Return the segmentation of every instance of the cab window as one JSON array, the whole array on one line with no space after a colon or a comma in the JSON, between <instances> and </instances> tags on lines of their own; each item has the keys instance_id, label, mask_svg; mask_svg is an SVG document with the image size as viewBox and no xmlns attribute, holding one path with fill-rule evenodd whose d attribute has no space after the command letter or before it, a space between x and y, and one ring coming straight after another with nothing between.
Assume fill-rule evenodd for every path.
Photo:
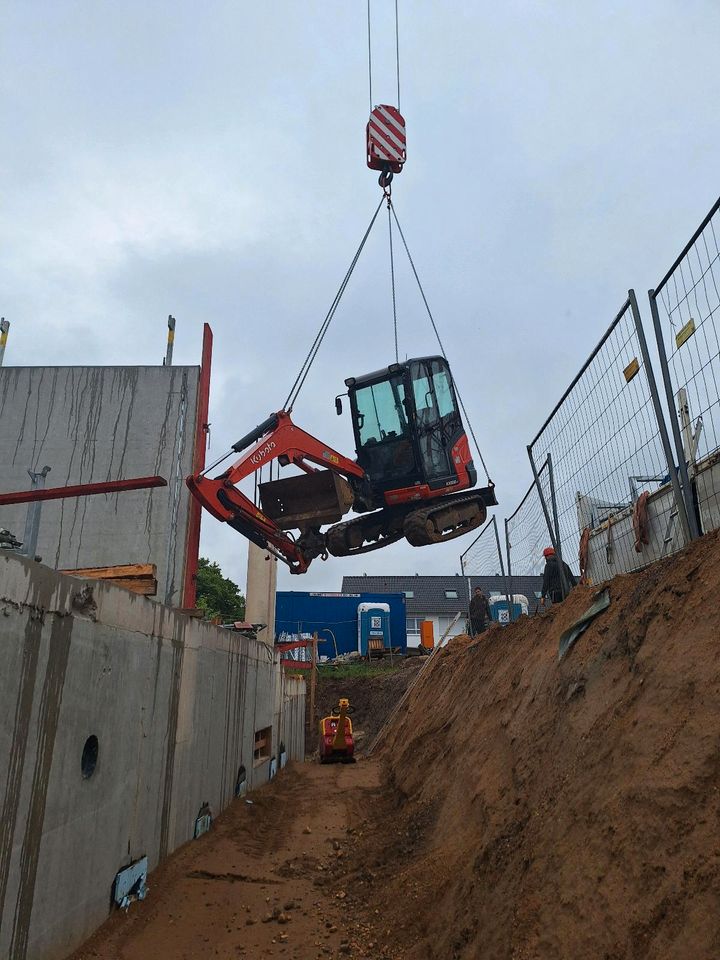
<instances>
[{"instance_id":1,"label":"cab window","mask_svg":"<svg viewBox=\"0 0 720 960\"><path fill-rule=\"evenodd\" d=\"M447 370L436 361L415 366L413 378L413 389L416 408L420 422L428 423L455 413L456 408L450 380Z\"/></svg>"},{"instance_id":2,"label":"cab window","mask_svg":"<svg viewBox=\"0 0 720 960\"><path fill-rule=\"evenodd\" d=\"M391 439L408 436L407 419L404 406L405 394L404 385L400 379L396 378L358 389L355 395L358 417L359 443L363 447Z\"/></svg>"}]
</instances>

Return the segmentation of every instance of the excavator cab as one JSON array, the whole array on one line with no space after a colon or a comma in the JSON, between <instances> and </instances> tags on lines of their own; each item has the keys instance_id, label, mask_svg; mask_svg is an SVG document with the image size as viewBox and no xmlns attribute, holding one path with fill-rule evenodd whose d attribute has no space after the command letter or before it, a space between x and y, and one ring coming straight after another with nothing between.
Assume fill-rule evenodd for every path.
<instances>
[{"instance_id":1,"label":"excavator cab","mask_svg":"<svg viewBox=\"0 0 720 960\"><path fill-rule=\"evenodd\" d=\"M407 360L363 376L345 380L351 408L358 464L362 467L372 492L372 501L398 502L432 497L432 491L455 487L465 489L474 486L477 478L459 411L453 380L447 361L441 355Z\"/></svg>"}]
</instances>

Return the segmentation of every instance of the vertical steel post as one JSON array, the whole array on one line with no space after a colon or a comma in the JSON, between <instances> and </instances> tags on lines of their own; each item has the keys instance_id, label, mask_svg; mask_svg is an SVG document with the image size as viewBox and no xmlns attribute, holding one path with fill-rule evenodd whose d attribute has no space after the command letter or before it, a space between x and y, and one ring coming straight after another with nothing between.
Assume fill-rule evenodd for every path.
<instances>
[{"instance_id":1,"label":"vertical steel post","mask_svg":"<svg viewBox=\"0 0 720 960\"><path fill-rule=\"evenodd\" d=\"M29 503L26 518L22 554L33 560L36 554L42 505L42 501L34 501ZM41 472L34 472L28 468L28 474L31 480L31 489L44 488L47 475L51 468L46 465Z\"/></svg>"},{"instance_id":2,"label":"vertical steel post","mask_svg":"<svg viewBox=\"0 0 720 960\"><path fill-rule=\"evenodd\" d=\"M506 598L508 605L508 622L512 622L512 608L510 595L508 589L508 583L505 574L505 570L503 562L498 529L495 515L493 515L492 521L494 529L500 567L501 575L505 585Z\"/></svg>"},{"instance_id":3,"label":"vertical steel post","mask_svg":"<svg viewBox=\"0 0 720 960\"><path fill-rule=\"evenodd\" d=\"M642 351L666 458L679 515L683 524L683 528L689 540L701 536L692 496L692 492L678 420L675 414L674 398L663 334L656 301L655 292L652 288L648 293L661 370L677 458L677 468L671 449L664 418L651 365L647 356L647 346L639 317L634 291L629 291ZM679 485L678 471L682 482L682 492Z\"/></svg>"},{"instance_id":4,"label":"vertical steel post","mask_svg":"<svg viewBox=\"0 0 720 960\"><path fill-rule=\"evenodd\" d=\"M509 592L512 604L514 602L514 593L512 587L511 556L511 550L509 536L508 520L506 517L504 521L506 550L507 570L507 579L509 587Z\"/></svg>"},{"instance_id":5,"label":"vertical steel post","mask_svg":"<svg viewBox=\"0 0 720 960\"><path fill-rule=\"evenodd\" d=\"M163 362L164 367L172 365L172 361L174 341L176 322L175 318L170 315L169 314L167 324L168 328L167 341L166 355Z\"/></svg>"},{"instance_id":6,"label":"vertical steel post","mask_svg":"<svg viewBox=\"0 0 720 960\"><path fill-rule=\"evenodd\" d=\"M202 356L198 392L193 460L193 473L200 473L205 469L209 434L209 401L213 338L212 330L206 322L203 329ZM185 561L184 582L182 606L187 609L195 606L201 520L201 505L192 496L189 510L185 551Z\"/></svg>"},{"instance_id":7,"label":"vertical steel post","mask_svg":"<svg viewBox=\"0 0 720 960\"><path fill-rule=\"evenodd\" d=\"M469 619L469 603L472 598L472 592L471 579L470 575L465 573L465 569L464 558L465 554L462 554L460 558L462 578L467 581L467 589L468 603L467 616Z\"/></svg>"},{"instance_id":8,"label":"vertical steel post","mask_svg":"<svg viewBox=\"0 0 720 960\"><path fill-rule=\"evenodd\" d=\"M569 585L566 580L562 556L562 550L559 537L551 520L550 514L543 494L537 469L533 457L531 445L528 445L527 450L535 482L549 534L551 542L558 560L558 566L562 593L564 598L569 594Z\"/></svg>"},{"instance_id":9,"label":"vertical steel post","mask_svg":"<svg viewBox=\"0 0 720 960\"><path fill-rule=\"evenodd\" d=\"M318 635L316 630L313 634L312 643L311 677L310 690L310 729L312 734L315 729L315 712L316 692L317 676L316 678L317 666L317 653Z\"/></svg>"},{"instance_id":10,"label":"vertical steel post","mask_svg":"<svg viewBox=\"0 0 720 960\"><path fill-rule=\"evenodd\" d=\"M0 366L2 366L10 325L9 321L6 321L5 318L0 318Z\"/></svg>"}]
</instances>

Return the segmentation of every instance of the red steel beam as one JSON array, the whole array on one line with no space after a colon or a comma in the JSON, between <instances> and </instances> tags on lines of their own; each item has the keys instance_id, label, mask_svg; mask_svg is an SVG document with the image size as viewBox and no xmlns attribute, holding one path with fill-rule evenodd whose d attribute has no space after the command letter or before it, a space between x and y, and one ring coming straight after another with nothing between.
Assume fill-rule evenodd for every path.
<instances>
[{"instance_id":1,"label":"red steel beam","mask_svg":"<svg viewBox=\"0 0 720 960\"><path fill-rule=\"evenodd\" d=\"M45 488L9 493L0 495L0 506L30 502L125 492L135 490L167 486L167 481L159 476L146 477L73 485L63 487Z\"/></svg>"},{"instance_id":2,"label":"red steel beam","mask_svg":"<svg viewBox=\"0 0 720 960\"><path fill-rule=\"evenodd\" d=\"M196 429L194 445L193 466L193 474L196 475L204 469L205 465L208 429L210 381L213 344L213 334L209 324L204 323L203 334L201 366L198 388ZM200 532L202 507L197 499L189 496L188 530L186 539L185 566L182 605L184 609L194 608L196 601L196 588L199 554Z\"/></svg>"},{"instance_id":3,"label":"red steel beam","mask_svg":"<svg viewBox=\"0 0 720 960\"><path fill-rule=\"evenodd\" d=\"M280 662L283 667L294 669L310 669L314 666L311 661L300 661L287 658L282 658Z\"/></svg>"},{"instance_id":4,"label":"red steel beam","mask_svg":"<svg viewBox=\"0 0 720 960\"><path fill-rule=\"evenodd\" d=\"M286 652L295 649L312 647L313 643L313 640L298 640L294 641L286 641L275 643L274 648L282 652Z\"/></svg>"}]
</instances>

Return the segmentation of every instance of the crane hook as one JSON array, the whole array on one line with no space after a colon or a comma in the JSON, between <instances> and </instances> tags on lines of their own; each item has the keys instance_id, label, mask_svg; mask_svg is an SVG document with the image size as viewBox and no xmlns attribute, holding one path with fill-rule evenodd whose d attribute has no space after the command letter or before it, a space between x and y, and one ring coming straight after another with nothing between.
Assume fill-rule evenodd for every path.
<instances>
[{"instance_id":1,"label":"crane hook","mask_svg":"<svg viewBox=\"0 0 720 960\"><path fill-rule=\"evenodd\" d=\"M378 179L379 184L383 190L385 196L389 198L391 195L391 185L394 175L390 163L385 162L382 166L380 175Z\"/></svg>"}]
</instances>

